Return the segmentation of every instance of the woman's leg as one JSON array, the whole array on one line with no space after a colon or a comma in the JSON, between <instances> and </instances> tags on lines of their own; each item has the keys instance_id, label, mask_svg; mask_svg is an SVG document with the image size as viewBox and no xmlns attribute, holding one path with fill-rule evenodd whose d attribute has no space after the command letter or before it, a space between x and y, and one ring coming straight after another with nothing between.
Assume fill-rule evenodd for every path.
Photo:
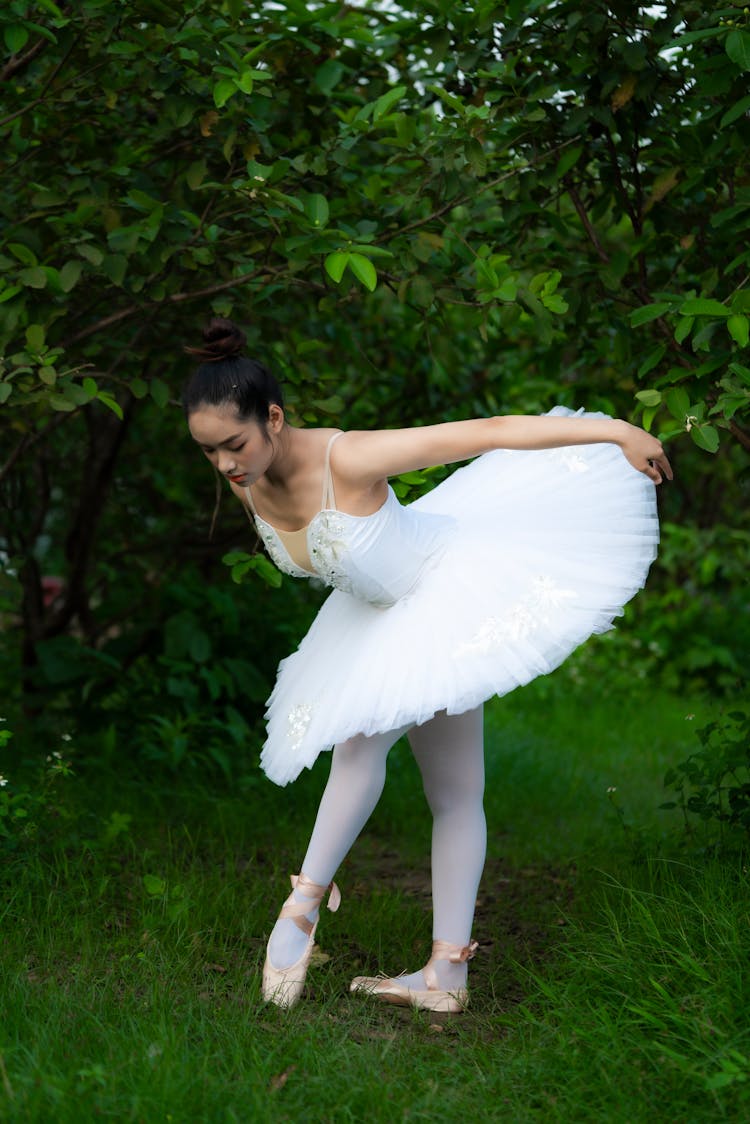
<instances>
[{"instance_id":1,"label":"woman's leg","mask_svg":"<svg viewBox=\"0 0 750 1124\"><path fill-rule=\"evenodd\" d=\"M312 835L301 869L308 878L320 885L328 884L371 815L381 795L385 779L387 755L392 745L406 732L405 728L368 737L358 735L334 747L329 778L321 801ZM292 919L281 919L274 925L269 944L269 957L275 968L282 969L294 964L303 953L307 943L307 937ZM317 919L318 908L317 903L306 916L313 922ZM294 896L299 903L311 900L295 889Z\"/></svg>"},{"instance_id":2,"label":"woman's leg","mask_svg":"<svg viewBox=\"0 0 750 1124\"><path fill-rule=\"evenodd\" d=\"M484 784L483 710L481 706L472 711L452 716L441 714L421 726L414 726L409 733L409 740L422 775L426 798L433 815L432 854L433 938L465 947L470 941L478 887L486 856L486 824L483 806ZM440 987L449 991L466 986L467 964L438 961L434 965ZM398 979L400 985L418 990L425 987L422 972Z\"/></svg>"}]
</instances>

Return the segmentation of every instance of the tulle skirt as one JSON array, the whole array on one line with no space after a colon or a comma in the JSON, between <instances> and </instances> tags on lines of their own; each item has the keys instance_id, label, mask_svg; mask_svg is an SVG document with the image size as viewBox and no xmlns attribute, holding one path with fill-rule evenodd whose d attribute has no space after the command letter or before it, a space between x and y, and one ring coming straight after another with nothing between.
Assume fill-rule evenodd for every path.
<instances>
[{"instance_id":1,"label":"tulle skirt","mask_svg":"<svg viewBox=\"0 0 750 1124\"><path fill-rule=\"evenodd\" d=\"M492 451L460 469L412 505L418 510L450 516L444 542L409 594L385 610L335 589L326 600L297 651L283 661L267 710L268 737L260 762L271 780L284 785L313 763L321 751L356 734L373 734L427 721L438 712L461 713L553 670L590 635L608 630L626 603L643 585L659 539L654 484L629 464L618 447L607 443L541 451Z\"/></svg>"}]
</instances>

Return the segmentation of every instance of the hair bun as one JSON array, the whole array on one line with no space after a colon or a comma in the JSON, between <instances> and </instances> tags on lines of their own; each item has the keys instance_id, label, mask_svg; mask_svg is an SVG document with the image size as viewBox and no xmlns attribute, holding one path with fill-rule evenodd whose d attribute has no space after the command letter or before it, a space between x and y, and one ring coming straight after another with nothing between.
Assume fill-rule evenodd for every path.
<instances>
[{"instance_id":1,"label":"hair bun","mask_svg":"<svg viewBox=\"0 0 750 1124\"><path fill-rule=\"evenodd\" d=\"M236 358L243 352L246 344L246 335L238 326L228 319L217 317L213 317L202 332L204 342L202 346L184 348L187 352L203 362L209 362Z\"/></svg>"}]
</instances>

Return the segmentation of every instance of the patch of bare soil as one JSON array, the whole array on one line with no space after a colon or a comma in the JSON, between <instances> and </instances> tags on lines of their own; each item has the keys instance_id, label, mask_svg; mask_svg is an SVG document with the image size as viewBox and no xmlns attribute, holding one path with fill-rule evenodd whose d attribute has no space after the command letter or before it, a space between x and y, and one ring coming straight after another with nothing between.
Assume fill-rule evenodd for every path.
<instances>
[{"instance_id":1,"label":"patch of bare soil","mask_svg":"<svg viewBox=\"0 0 750 1124\"><path fill-rule=\"evenodd\" d=\"M564 867L542 864L518 868L501 859L488 859L478 894L473 937L479 942L479 949L472 964L471 975L481 991L491 990L493 1002L506 1009L524 998L523 973L518 970L539 968L550 958L565 940L566 919L573 911L577 872L574 865ZM389 890L417 899L429 916L432 908L429 869L413 869L401 853L388 848L376 839L358 841L356 855L347 862L347 896L368 897L376 884L379 896ZM352 953L360 959L365 972L375 974L383 966L374 964L371 950L352 949Z\"/></svg>"}]
</instances>

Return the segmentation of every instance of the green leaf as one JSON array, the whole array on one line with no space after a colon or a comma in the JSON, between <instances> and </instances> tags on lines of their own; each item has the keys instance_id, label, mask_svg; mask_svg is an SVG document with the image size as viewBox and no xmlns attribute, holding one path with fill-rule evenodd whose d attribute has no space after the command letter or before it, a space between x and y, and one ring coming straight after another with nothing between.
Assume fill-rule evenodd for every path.
<instances>
[{"instance_id":1,"label":"green leaf","mask_svg":"<svg viewBox=\"0 0 750 1124\"><path fill-rule=\"evenodd\" d=\"M99 391L96 397L98 401L99 401L109 409L122 421L124 416L121 406L111 394L105 391Z\"/></svg>"},{"instance_id":2,"label":"green leaf","mask_svg":"<svg viewBox=\"0 0 750 1124\"><path fill-rule=\"evenodd\" d=\"M669 41L662 47L662 51L675 48L682 48L694 42L701 41L708 38L714 38L724 33L724 26L717 26L710 28L706 28L685 33Z\"/></svg>"},{"instance_id":3,"label":"green leaf","mask_svg":"<svg viewBox=\"0 0 750 1124\"><path fill-rule=\"evenodd\" d=\"M371 292L377 287L377 274L375 268L370 260L362 255L357 253L350 253L348 263L349 268L358 280Z\"/></svg>"},{"instance_id":4,"label":"green leaf","mask_svg":"<svg viewBox=\"0 0 750 1124\"><path fill-rule=\"evenodd\" d=\"M668 302L655 302L637 309L630 314L629 318L631 326L636 327L654 320L664 315L673 306Z\"/></svg>"},{"instance_id":5,"label":"green leaf","mask_svg":"<svg viewBox=\"0 0 750 1124\"><path fill-rule=\"evenodd\" d=\"M561 315L568 311L569 306L566 300L559 294L554 293L547 295L542 293L542 303L546 309L555 314ZM515 300L515 292L510 296L502 296L501 293L506 292L510 293L509 279L503 283L498 294L500 300ZM515 289L515 281L513 283Z\"/></svg>"},{"instance_id":6,"label":"green leaf","mask_svg":"<svg viewBox=\"0 0 750 1124\"><path fill-rule=\"evenodd\" d=\"M340 80L344 73L344 67L341 63L334 59L328 59L318 68L313 79L313 85L321 92L327 95L331 93Z\"/></svg>"},{"instance_id":7,"label":"green leaf","mask_svg":"<svg viewBox=\"0 0 750 1124\"><path fill-rule=\"evenodd\" d=\"M393 89L381 95L374 104L372 111L372 120L377 121L386 116L387 112L399 102L406 92L406 85L397 85Z\"/></svg>"},{"instance_id":8,"label":"green leaf","mask_svg":"<svg viewBox=\"0 0 750 1124\"><path fill-rule=\"evenodd\" d=\"M283 577L277 568L263 555L257 555L252 558L252 567L267 584L275 588L279 588L282 585Z\"/></svg>"},{"instance_id":9,"label":"green leaf","mask_svg":"<svg viewBox=\"0 0 750 1124\"><path fill-rule=\"evenodd\" d=\"M641 425L646 431L650 432L654 418L660 407L658 406L646 407L644 410L641 419Z\"/></svg>"},{"instance_id":10,"label":"green leaf","mask_svg":"<svg viewBox=\"0 0 750 1124\"><path fill-rule=\"evenodd\" d=\"M735 28L729 32L725 42L725 47L726 53L729 57L741 70L746 71L750 70L750 32L743 29Z\"/></svg>"},{"instance_id":11,"label":"green leaf","mask_svg":"<svg viewBox=\"0 0 750 1124\"><path fill-rule=\"evenodd\" d=\"M637 371L637 378L641 379L655 367L662 359L666 351L666 344L661 344L649 353L649 354L643 361Z\"/></svg>"},{"instance_id":12,"label":"green leaf","mask_svg":"<svg viewBox=\"0 0 750 1124\"><path fill-rule=\"evenodd\" d=\"M324 263L326 271L334 282L338 284L341 280L345 269L348 263L350 255L345 252L337 251L327 256Z\"/></svg>"},{"instance_id":13,"label":"green leaf","mask_svg":"<svg viewBox=\"0 0 750 1124\"><path fill-rule=\"evenodd\" d=\"M321 194L311 194L305 201L304 207L305 213L313 225L321 228L327 225L329 218L329 206L325 197Z\"/></svg>"},{"instance_id":14,"label":"green leaf","mask_svg":"<svg viewBox=\"0 0 750 1124\"><path fill-rule=\"evenodd\" d=\"M487 158L483 146L476 138L472 137L467 140L464 144L464 153L474 173L479 176L485 175L487 170Z\"/></svg>"},{"instance_id":15,"label":"green leaf","mask_svg":"<svg viewBox=\"0 0 750 1124\"><path fill-rule=\"evenodd\" d=\"M694 325L694 317L686 316L682 316L677 325L674 334L675 342L682 343L688 337Z\"/></svg>"},{"instance_id":16,"label":"green leaf","mask_svg":"<svg viewBox=\"0 0 750 1124\"><path fill-rule=\"evenodd\" d=\"M128 259L124 254L116 253L114 254L109 254L103 259L102 266L102 270L107 277L117 286L121 286L124 280L127 271Z\"/></svg>"},{"instance_id":17,"label":"green leaf","mask_svg":"<svg viewBox=\"0 0 750 1124\"><path fill-rule=\"evenodd\" d=\"M57 378L57 373L54 367L50 366L42 366L39 370L39 377L42 383L48 386L52 386L55 385Z\"/></svg>"},{"instance_id":18,"label":"green leaf","mask_svg":"<svg viewBox=\"0 0 750 1124\"><path fill-rule=\"evenodd\" d=\"M397 86L380 96L375 102L373 112L373 121L376 121L387 114L392 107L402 98L406 91L407 86Z\"/></svg>"},{"instance_id":19,"label":"green leaf","mask_svg":"<svg viewBox=\"0 0 750 1124\"><path fill-rule=\"evenodd\" d=\"M683 302L679 310L682 316L696 316L729 317L730 311L725 305L716 300L708 298L691 298Z\"/></svg>"},{"instance_id":20,"label":"green leaf","mask_svg":"<svg viewBox=\"0 0 750 1124\"><path fill-rule=\"evenodd\" d=\"M23 265L34 266L38 263L36 256L31 249L22 243L9 243L7 247L8 251L14 255Z\"/></svg>"},{"instance_id":21,"label":"green leaf","mask_svg":"<svg viewBox=\"0 0 750 1124\"><path fill-rule=\"evenodd\" d=\"M90 399L96 396L98 389L97 381L89 375L82 380L82 387L88 395Z\"/></svg>"},{"instance_id":22,"label":"green leaf","mask_svg":"<svg viewBox=\"0 0 750 1124\"><path fill-rule=\"evenodd\" d=\"M61 287L65 293L70 292L79 281L83 267L81 262L72 260L66 263L61 269L59 274Z\"/></svg>"},{"instance_id":23,"label":"green leaf","mask_svg":"<svg viewBox=\"0 0 750 1124\"><path fill-rule=\"evenodd\" d=\"M50 394L48 400L49 404L54 410L64 412L69 412L76 409L76 403L67 398L57 394Z\"/></svg>"},{"instance_id":24,"label":"green leaf","mask_svg":"<svg viewBox=\"0 0 750 1124\"><path fill-rule=\"evenodd\" d=\"M213 86L213 100L217 108L223 108L226 103L238 90L238 86L233 78L222 78Z\"/></svg>"},{"instance_id":25,"label":"green leaf","mask_svg":"<svg viewBox=\"0 0 750 1124\"><path fill-rule=\"evenodd\" d=\"M727 322L727 326L729 333L732 338L739 346L743 348L747 347L750 337L750 321L747 316L735 314L729 316Z\"/></svg>"},{"instance_id":26,"label":"green leaf","mask_svg":"<svg viewBox=\"0 0 750 1124\"><path fill-rule=\"evenodd\" d=\"M154 378L150 381L149 388L150 395L158 407L163 408L168 404L170 395L169 386L158 378Z\"/></svg>"},{"instance_id":27,"label":"green leaf","mask_svg":"<svg viewBox=\"0 0 750 1124\"><path fill-rule=\"evenodd\" d=\"M750 368L736 362L729 363L729 369L732 373L737 375L746 385L750 386Z\"/></svg>"},{"instance_id":28,"label":"green leaf","mask_svg":"<svg viewBox=\"0 0 750 1124\"><path fill-rule=\"evenodd\" d=\"M45 327L39 324L30 324L26 330L26 338L28 345L32 352L40 352L44 348L45 340Z\"/></svg>"},{"instance_id":29,"label":"green leaf","mask_svg":"<svg viewBox=\"0 0 750 1124\"><path fill-rule=\"evenodd\" d=\"M21 271L19 275L19 279L25 287L36 289L42 289L46 287L48 281L46 270L40 266L35 266Z\"/></svg>"},{"instance_id":30,"label":"green leaf","mask_svg":"<svg viewBox=\"0 0 750 1124\"><path fill-rule=\"evenodd\" d=\"M418 275L409 282L408 290L409 298L420 307L425 309L430 307L434 300L434 290L432 285L428 279Z\"/></svg>"},{"instance_id":31,"label":"green leaf","mask_svg":"<svg viewBox=\"0 0 750 1124\"><path fill-rule=\"evenodd\" d=\"M143 379L139 377L135 377L130 383L128 388L132 394L136 399L142 399L148 394L149 390L148 383Z\"/></svg>"},{"instance_id":32,"label":"green leaf","mask_svg":"<svg viewBox=\"0 0 750 1124\"><path fill-rule=\"evenodd\" d=\"M19 293L23 291L23 286L19 285L13 285L3 288L0 292L0 304L10 300Z\"/></svg>"},{"instance_id":33,"label":"green leaf","mask_svg":"<svg viewBox=\"0 0 750 1124\"><path fill-rule=\"evenodd\" d=\"M26 28L20 25L10 25L4 29L4 40L7 48L12 55L18 54L28 42L29 34Z\"/></svg>"},{"instance_id":34,"label":"green leaf","mask_svg":"<svg viewBox=\"0 0 750 1124\"><path fill-rule=\"evenodd\" d=\"M583 146L574 146L564 151L559 160L555 172L555 178L560 179L577 163L583 151Z\"/></svg>"},{"instance_id":35,"label":"green leaf","mask_svg":"<svg viewBox=\"0 0 750 1124\"><path fill-rule=\"evenodd\" d=\"M635 396L645 407L656 407L662 402L662 394L660 391L653 389L648 389L637 392Z\"/></svg>"},{"instance_id":36,"label":"green leaf","mask_svg":"<svg viewBox=\"0 0 750 1124\"><path fill-rule=\"evenodd\" d=\"M204 160L199 160L189 166L185 174L186 181L191 190L197 190L205 178L207 171L207 162Z\"/></svg>"},{"instance_id":37,"label":"green leaf","mask_svg":"<svg viewBox=\"0 0 750 1124\"><path fill-rule=\"evenodd\" d=\"M690 430L690 435L695 444L702 449L711 453L716 453L719 446L719 433L713 426L707 425L703 425L699 426L693 425Z\"/></svg>"},{"instance_id":38,"label":"green leaf","mask_svg":"<svg viewBox=\"0 0 750 1124\"><path fill-rule=\"evenodd\" d=\"M11 396L13 388L11 383L7 382L0 382L0 404L4 404L8 399Z\"/></svg>"},{"instance_id":39,"label":"green leaf","mask_svg":"<svg viewBox=\"0 0 750 1124\"><path fill-rule=\"evenodd\" d=\"M664 401L671 415L679 422L684 423L686 418L690 411L690 400L686 391L681 387L677 387L669 390L664 394Z\"/></svg>"},{"instance_id":40,"label":"green leaf","mask_svg":"<svg viewBox=\"0 0 750 1124\"><path fill-rule=\"evenodd\" d=\"M147 894L152 897L161 897L165 894L167 887L166 881L152 874L145 874L143 877L143 884Z\"/></svg>"},{"instance_id":41,"label":"green leaf","mask_svg":"<svg viewBox=\"0 0 750 1124\"><path fill-rule=\"evenodd\" d=\"M88 243L83 242L78 244L76 248L77 252L95 267L99 267L104 259L104 253L97 247Z\"/></svg>"},{"instance_id":42,"label":"green leaf","mask_svg":"<svg viewBox=\"0 0 750 1124\"><path fill-rule=\"evenodd\" d=\"M724 128L731 124L740 117L750 111L750 94L738 101L722 117L720 123L720 128Z\"/></svg>"}]
</instances>

